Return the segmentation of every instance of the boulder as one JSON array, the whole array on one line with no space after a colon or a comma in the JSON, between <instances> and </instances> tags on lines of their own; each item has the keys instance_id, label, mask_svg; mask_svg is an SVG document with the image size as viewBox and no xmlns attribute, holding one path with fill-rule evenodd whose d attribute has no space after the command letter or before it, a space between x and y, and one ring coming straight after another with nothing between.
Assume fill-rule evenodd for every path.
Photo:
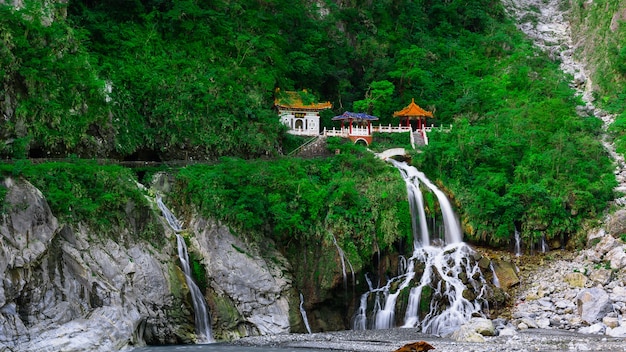
<instances>
[{"instance_id":1,"label":"boulder","mask_svg":"<svg viewBox=\"0 0 626 352\"><path fill-rule=\"evenodd\" d=\"M605 258L610 264L611 269L618 270L626 267L626 253L623 246L619 246L614 248L607 253L606 252Z\"/></svg>"},{"instance_id":2,"label":"boulder","mask_svg":"<svg viewBox=\"0 0 626 352\"><path fill-rule=\"evenodd\" d=\"M605 237L606 234L604 228L600 228L600 229L593 230L588 232L587 237L587 245L588 247L592 247L599 243L603 237Z\"/></svg>"},{"instance_id":3,"label":"boulder","mask_svg":"<svg viewBox=\"0 0 626 352\"><path fill-rule=\"evenodd\" d=\"M605 255L610 251L615 248L619 246L621 243L620 241L610 236L605 236L600 239L600 240L598 244L593 248L599 257L601 257Z\"/></svg>"},{"instance_id":4,"label":"boulder","mask_svg":"<svg viewBox=\"0 0 626 352\"><path fill-rule=\"evenodd\" d=\"M626 209L620 209L610 216L610 219L607 226L607 231L610 235L614 237L618 237L622 234L626 233Z\"/></svg>"},{"instance_id":5,"label":"boulder","mask_svg":"<svg viewBox=\"0 0 626 352\"><path fill-rule=\"evenodd\" d=\"M485 342L485 338L480 334L475 331L474 328L466 324L464 324L456 330L453 333L450 337L454 340L460 342L475 342L480 343Z\"/></svg>"},{"instance_id":6,"label":"boulder","mask_svg":"<svg viewBox=\"0 0 626 352\"><path fill-rule=\"evenodd\" d=\"M577 296L576 299L578 309L578 313L583 321L587 322L589 324L593 324L599 321L613 310L612 304L608 294L604 289L596 287L582 290Z\"/></svg>"},{"instance_id":7,"label":"boulder","mask_svg":"<svg viewBox=\"0 0 626 352\"><path fill-rule=\"evenodd\" d=\"M566 283L572 287L580 287L580 288L584 287L587 283L587 277L581 273L577 272L573 272L575 273L567 273L563 279Z\"/></svg>"},{"instance_id":8,"label":"boulder","mask_svg":"<svg viewBox=\"0 0 626 352\"><path fill-rule=\"evenodd\" d=\"M617 286L612 289L612 290L610 294L610 299L615 302L626 302L626 287L621 286Z\"/></svg>"},{"instance_id":9,"label":"boulder","mask_svg":"<svg viewBox=\"0 0 626 352\"><path fill-rule=\"evenodd\" d=\"M626 326L619 326L615 328L607 328L606 331L606 335L613 337L619 337L621 338L626 337Z\"/></svg>"},{"instance_id":10,"label":"boulder","mask_svg":"<svg viewBox=\"0 0 626 352\"><path fill-rule=\"evenodd\" d=\"M515 266L512 262L500 260L492 260L493 268L494 272L498 279L501 287L504 289L508 289L514 286L519 284L520 280L516 270Z\"/></svg>"},{"instance_id":11,"label":"boulder","mask_svg":"<svg viewBox=\"0 0 626 352\"><path fill-rule=\"evenodd\" d=\"M607 328L603 323L595 323L595 324L585 327L579 329L578 332L584 334L604 334Z\"/></svg>"},{"instance_id":12,"label":"boulder","mask_svg":"<svg viewBox=\"0 0 626 352\"><path fill-rule=\"evenodd\" d=\"M602 323L608 327L613 329L619 326L619 319L616 317L605 316L602 320Z\"/></svg>"},{"instance_id":13,"label":"boulder","mask_svg":"<svg viewBox=\"0 0 626 352\"><path fill-rule=\"evenodd\" d=\"M495 327L492 321L486 318L475 317L470 319L470 321L466 324L476 332L484 336L495 336L496 334Z\"/></svg>"},{"instance_id":14,"label":"boulder","mask_svg":"<svg viewBox=\"0 0 626 352\"><path fill-rule=\"evenodd\" d=\"M589 275L589 279L595 283L593 284L605 285L609 283L612 279L613 275L613 271L605 268L600 268L598 269L592 270Z\"/></svg>"}]
</instances>

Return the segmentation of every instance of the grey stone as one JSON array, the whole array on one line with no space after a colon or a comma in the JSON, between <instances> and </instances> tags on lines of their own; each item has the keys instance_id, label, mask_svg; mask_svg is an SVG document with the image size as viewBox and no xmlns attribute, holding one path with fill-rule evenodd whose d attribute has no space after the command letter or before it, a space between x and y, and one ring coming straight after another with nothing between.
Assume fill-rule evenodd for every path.
<instances>
[{"instance_id":1,"label":"grey stone","mask_svg":"<svg viewBox=\"0 0 626 352\"><path fill-rule=\"evenodd\" d=\"M473 342L480 343L485 342L485 338L480 334L475 331L474 328L466 324L464 324L452 333L453 334L449 337L453 340L459 342Z\"/></svg>"},{"instance_id":2,"label":"grey stone","mask_svg":"<svg viewBox=\"0 0 626 352\"><path fill-rule=\"evenodd\" d=\"M585 289L579 293L576 299L579 314L582 320L590 324L594 324L600 320L610 312L611 312L613 308L609 296L606 291L600 288L594 287L595 288Z\"/></svg>"},{"instance_id":3,"label":"grey stone","mask_svg":"<svg viewBox=\"0 0 626 352\"><path fill-rule=\"evenodd\" d=\"M234 302L243 319L254 326L262 334L274 334L290 332L288 298L292 289L291 284L292 280L285 267L287 260L276 250L271 256L277 259L271 263L259 255L257 248L250 246L239 238L233 236L226 227L198 217L191 222L191 227L196 235L197 245L205 262L208 277L214 290L220 292Z\"/></svg>"},{"instance_id":4,"label":"grey stone","mask_svg":"<svg viewBox=\"0 0 626 352\"><path fill-rule=\"evenodd\" d=\"M579 329L578 332L585 334L604 334L606 330L606 326L602 323L595 323L595 324L585 327Z\"/></svg>"},{"instance_id":5,"label":"grey stone","mask_svg":"<svg viewBox=\"0 0 626 352\"><path fill-rule=\"evenodd\" d=\"M626 209L620 209L611 215L607 228L607 232L614 237L618 237L622 234L626 233Z\"/></svg>"},{"instance_id":6,"label":"grey stone","mask_svg":"<svg viewBox=\"0 0 626 352\"><path fill-rule=\"evenodd\" d=\"M619 270L626 267L626 254L624 246L620 246L614 248L608 252L605 256L605 260L609 261L611 269Z\"/></svg>"},{"instance_id":7,"label":"grey stone","mask_svg":"<svg viewBox=\"0 0 626 352\"><path fill-rule=\"evenodd\" d=\"M615 328L607 328L606 333L606 335L613 337L626 337L626 326L619 326Z\"/></svg>"}]
</instances>

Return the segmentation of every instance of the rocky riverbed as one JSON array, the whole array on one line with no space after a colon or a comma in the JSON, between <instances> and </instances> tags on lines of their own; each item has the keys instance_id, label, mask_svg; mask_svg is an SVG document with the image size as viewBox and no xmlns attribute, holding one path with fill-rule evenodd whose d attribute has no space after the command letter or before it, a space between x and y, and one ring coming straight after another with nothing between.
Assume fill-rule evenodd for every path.
<instances>
[{"instance_id":1,"label":"rocky riverbed","mask_svg":"<svg viewBox=\"0 0 626 352\"><path fill-rule=\"evenodd\" d=\"M292 350L303 348L316 348L336 351L391 352L408 343L419 341L425 341L435 347L434 351L445 352L477 352L542 351L626 351L623 339L596 335L588 335L559 330L534 329L530 330L516 331L491 337L484 337L484 342L460 342L450 338L442 338L422 334L415 329L397 328L385 330L347 331L309 334L290 334L267 336L251 337L240 340L235 343L240 346L261 346L286 348Z\"/></svg>"}]
</instances>

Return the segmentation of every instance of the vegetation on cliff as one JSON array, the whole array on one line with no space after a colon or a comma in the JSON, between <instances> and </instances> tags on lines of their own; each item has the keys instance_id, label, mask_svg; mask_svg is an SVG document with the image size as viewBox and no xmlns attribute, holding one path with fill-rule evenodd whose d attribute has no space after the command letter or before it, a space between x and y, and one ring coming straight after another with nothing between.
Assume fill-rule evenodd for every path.
<instances>
[{"instance_id":1,"label":"vegetation on cliff","mask_svg":"<svg viewBox=\"0 0 626 352\"><path fill-rule=\"evenodd\" d=\"M439 179L454 196L465 222L468 239L501 245L508 242L517 228L527 240L565 237L574 233L584 218L596 216L610 197L614 182L608 161L598 142L599 120L578 116L574 108L579 103L556 65L532 47L509 21L499 0L314 2L278 0L269 2L220 0L211 2L146 0L104 2L76 0L46 8L39 1L25 0L22 9L0 4L0 81L4 93L0 100L0 155L9 158L67 156L168 160L185 159L221 161L213 166L194 166L180 172L189 187L198 193L183 190L207 211L236 227L258 226L281 241L318 236L325 225L321 211L329 211L343 227L330 229L348 246L349 241L364 256L375 242L384 247L403 234L378 232L384 204L373 206L370 200L356 200L361 184L391 183L391 174L369 158L352 166L344 153L326 160L275 159L245 162L223 156L246 159L278 157L290 141L272 108L274 89L308 89L321 99L332 101L337 113L357 107L380 115L382 123L398 123L390 116L413 98L436 115L435 122L454 123L453 133L432 135L431 144L415 157L415 163L433 179ZM358 177L337 177L326 164L352 175L360 167ZM246 182L237 185L214 170L220 170ZM214 199L213 205L197 198L202 191ZM302 194L304 185L324 195ZM402 189L402 181L394 174L394 187ZM411 223L398 218L400 228ZM288 166L298 172L280 171ZM331 125L327 115L322 124Z\"/></svg>"},{"instance_id":2,"label":"vegetation on cliff","mask_svg":"<svg viewBox=\"0 0 626 352\"><path fill-rule=\"evenodd\" d=\"M205 217L216 218L229 224L240 232L255 234L259 239L271 238L297 263L305 251L310 250L317 253L309 260L314 263L316 258L324 254L320 250L331 251L331 258L338 258L334 240L344 251L357 272L368 263L375 250L396 250L392 246L402 243L408 248L412 248L409 207L404 184L397 181L399 177L397 170L360 147L347 143L333 143L333 149L339 149L342 153L332 158L303 160L295 158L287 158L271 161L258 160L246 161L241 159L227 158L214 165L193 165L180 170L177 176L179 187L177 191L182 202L194 205ZM333 265L332 272L338 267Z\"/></svg>"},{"instance_id":3,"label":"vegetation on cliff","mask_svg":"<svg viewBox=\"0 0 626 352\"><path fill-rule=\"evenodd\" d=\"M587 79L593 84L595 103L613 114L617 115L614 123L609 128L615 139L617 151L623 154L626 150L626 115L625 111L626 103L626 8L622 1L612 0L604 0L588 2L570 0L572 18L571 22L574 39L579 44L578 49L574 54L585 66L590 75Z\"/></svg>"}]
</instances>

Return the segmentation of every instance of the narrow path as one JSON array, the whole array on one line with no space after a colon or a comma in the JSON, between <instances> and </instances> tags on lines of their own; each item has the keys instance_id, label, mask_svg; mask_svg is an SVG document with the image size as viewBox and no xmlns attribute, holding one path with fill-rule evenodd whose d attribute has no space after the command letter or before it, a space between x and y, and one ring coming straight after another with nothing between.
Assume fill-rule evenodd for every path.
<instances>
[{"instance_id":1,"label":"narrow path","mask_svg":"<svg viewBox=\"0 0 626 352\"><path fill-rule=\"evenodd\" d=\"M510 16L517 20L517 27L529 37L540 48L549 54L552 59L561 61L560 67L566 73L572 75L573 79L571 85L586 105L580 106L576 110L582 115L592 115L602 120L604 132L602 136L602 144L615 162L615 174L618 184L615 191L626 192L626 163L623 155L618 154L612 141L607 131L609 127L614 121L616 117L597 107L593 103L593 84L585 70L584 64L576 60L573 54L576 48L573 43L568 17L569 13L567 9L569 5L566 0L502 0L505 7ZM615 205L626 206L626 197L622 196L614 200Z\"/></svg>"}]
</instances>

